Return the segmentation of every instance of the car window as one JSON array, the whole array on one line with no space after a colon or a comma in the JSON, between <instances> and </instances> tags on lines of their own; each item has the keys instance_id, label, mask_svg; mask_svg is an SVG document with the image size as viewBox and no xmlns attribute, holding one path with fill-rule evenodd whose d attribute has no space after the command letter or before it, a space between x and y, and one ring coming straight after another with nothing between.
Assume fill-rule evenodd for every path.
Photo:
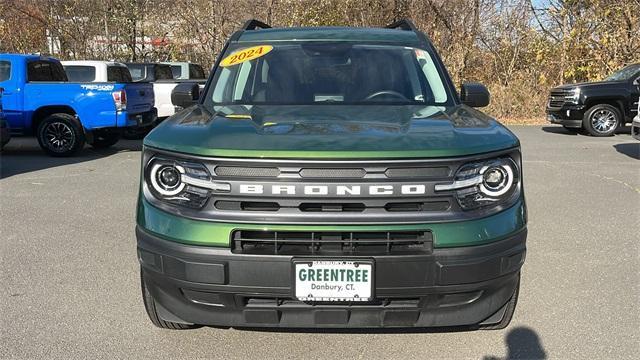
<instances>
[{"instance_id":1,"label":"car window","mask_svg":"<svg viewBox=\"0 0 640 360\"><path fill-rule=\"evenodd\" d=\"M73 82L90 82L95 81L96 73L96 68L93 66L68 65L67 65L63 66L69 80Z\"/></svg>"},{"instance_id":2,"label":"car window","mask_svg":"<svg viewBox=\"0 0 640 360\"><path fill-rule=\"evenodd\" d=\"M60 63L44 60L36 60L34 61L29 61L27 67L27 77L28 81L32 82L45 81L69 81L63 67Z\"/></svg>"},{"instance_id":3,"label":"car window","mask_svg":"<svg viewBox=\"0 0 640 360\"><path fill-rule=\"evenodd\" d=\"M635 79L640 72L640 64L633 64L635 65L630 65L613 73L604 80L608 81L624 81L628 80Z\"/></svg>"},{"instance_id":4,"label":"car window","mask_svg":"<svg viewBox=\"0 0 640 360\"><path fill-rule=\"evenodd\" d=\"M119 67L120 69L122 82L124 82L128 83L133 82L133 80L129 70L126 66L121 66Z\"/></svg>"},{"instance_id":5,"label":"car window","mask_svg":"<svg viewBox=\"0 0 640 360\"><path fill-rule=\"evenodd\" d=\"M178 79L182 77L182 66L178 65L171 65L171 69L173 76L174 79Z\"/></svg>"},{"instance_id":6,"label":"car window","mask_svg":"<svg viewBox=\"0 0 640 360\"><path fill-rule=\"evenodd\" d=\"M433 94L433 98L436 103L441 103L446 102L447 98L444 85L434 62L430 55L426 51L422 50L415 50L416 56L419 66L423 73L427 81L430 85Z\"/></svg>"},{"instance_id":7,"label":"car window","mask_svg":"<svg viewBox=\"0 0 640 360\"><path fill-rule=\"evenodd\" d=\"M11 76L11 63L8 61L0 61L0 82L9 80Z\"/></svg>"},{"instance_id":8,"label":"car window","mask_svg":"<svg viewBox=\"0 0 640 360\"><path fill-rule=\"evenodd\" d=\"M206 79L203 68L201 66L193 64L189 64L189 78L192 79Z\"/></svg>"},{"instance_id":9,"label":"car window","mask_svg":"<svg viewBox=\"0 0 640 360\"><path fill-rule=\"evenodd\" d=\"M123 83L127 83L132 82L132 78L130 73L127 67L115 65L113 66L107 66L107 81L112 82Z\"/></svg>"},{"instance_id":10,"label":"car window","mask_svg":"<svg viewBox=\"0 0 640 360\"><path fill-rule=\"evenodd\" d=\"M169 80L174 78L173 75L172 71L170 66L166 65L158 65L156 66L155 67L155 80Z\"/></svg>"},{"instance_id":11,"label":"car window","mask_svg":"<svg viewBox=\"0 0 640 360\"><path fill-rule=\"evenodd\" d=\"M445 87L445 82L430 53L425 50L402 46L322 42L317 43L261 45L269 49L258 56L247 47L232 49L226 53L214 76L211 94L207 95L205 103L222 104L294 104L298 105L321 104L426 104L444 104L452 101Z\"/></svg>"},{"instance_id":12,"label":"car window","mask_svg":"<svg viewBox=\"0 0 640 360\"><path fill-rule=\"evenodd\" d=\"M142 80L146 78L146 66L142 64L127 64L127 68L128 68L133 81L138 81Z\"/></svg>"}]
</instances>

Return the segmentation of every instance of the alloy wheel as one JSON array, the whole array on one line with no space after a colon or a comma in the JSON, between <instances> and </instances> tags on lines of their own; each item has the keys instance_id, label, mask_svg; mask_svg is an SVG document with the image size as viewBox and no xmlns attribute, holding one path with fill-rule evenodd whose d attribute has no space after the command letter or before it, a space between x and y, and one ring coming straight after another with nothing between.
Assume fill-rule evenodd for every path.
<instances>
[{"instance_id":1,"label":"alloy wheel","mask_svg":"<svg viewBox=\"0 0 640 360\"><path fill-rule=\"evenodd\" d=\"M614 130L617 126L617 120L616 115L613 111L605 109L600 109L593 113L591 117L591 124L593 129L597 132L603 134L609 133Z\"/></svg>"},{"instance_id":2,"label":"alloy wheel","mask_svg":"<svg viewBox=\"0 0 640 360\"><path fill-rule=\"evenodd\" d=\"M64 152L72 149L75 143L75 135L70 126L62 122L52 122L43 129L44 140L48 148L56 152Z\"/></svg>"}]
</instances>

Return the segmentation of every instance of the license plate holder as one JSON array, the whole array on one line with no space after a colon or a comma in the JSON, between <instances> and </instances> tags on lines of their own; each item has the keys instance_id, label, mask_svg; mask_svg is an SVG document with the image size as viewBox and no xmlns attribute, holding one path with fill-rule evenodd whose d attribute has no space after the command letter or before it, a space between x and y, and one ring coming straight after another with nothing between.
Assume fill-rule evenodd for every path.
<instances>
[{"instance_id":1,"label":"license plate holder","mask_svg":"<svg viewBox=\"0 0 640 360\"><path fill-rule=\"evenodd\" d=\"M374 261L370 259L363 260L345 259L294 259L292 263L294 297L301 301L316 302L366 302L374 299L374 280L375 272Z\"/></svg>"}]
</instances>

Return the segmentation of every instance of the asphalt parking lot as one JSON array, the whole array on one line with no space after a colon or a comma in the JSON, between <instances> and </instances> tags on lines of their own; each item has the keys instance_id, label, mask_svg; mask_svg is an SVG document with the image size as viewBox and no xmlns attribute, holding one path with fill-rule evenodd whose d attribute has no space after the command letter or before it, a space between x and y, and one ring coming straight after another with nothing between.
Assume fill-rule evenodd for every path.
<instances>
[{"instance_id":1,"label":"asphalt parking lot","mask_svg":"<svg viewBox=\"0 0 640 360\"><path fill-rule=\"evenodd\" d=\"M154 328L147 318L140 297L138 267L135 253L134 220L141 146L139 141L123 141L110 150L98 151L88 148L77 158L53 159L42 154L35 139L14 138L0 157L0 358L225 358L298 359L303 358L396 359L593 358L638 358L640 343L640 143L624 132L608 139L569 134L559 127L511 127L521 140L524 154L525 187L529 208L528 254L523 273L519 304L512 325L504 331L463 332L431 331L322 332L268 331L206 328L188 331L167 331Z\"/></svg>"}]
</instances>

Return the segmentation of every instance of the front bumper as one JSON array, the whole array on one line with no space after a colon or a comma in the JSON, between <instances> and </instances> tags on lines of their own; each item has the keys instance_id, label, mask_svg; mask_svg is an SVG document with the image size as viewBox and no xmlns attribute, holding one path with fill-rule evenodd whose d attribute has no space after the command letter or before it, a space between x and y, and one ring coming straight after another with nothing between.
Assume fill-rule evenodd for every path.
<instances>
[{"instance_id":1,"label":"front bumper","mask_svg":"<svg viewBox=\"0 0 640 360\"><path fill-rule=\"evenodd\" d=\"M435 248L431 254L370 256L365 258L375 262L375 302L354 304L336 303L327 304L302 302L294 299L292 283L292 256L234 254L228 248L188 245L162 239L138 226L137 230L138 256L148 288L158 303L159 316L168 321L220 326L300 327L304 328L329 327L361 328L374 327L426 327L459 326L498 323L502 318L506 304L518 286L519 272L525 258L526 228L502 240L483 245L452 248Z\"/></svg>"},{"instance_id":2,"label":"front bumper","mask_svg":"<svg viewBox=\"0 0 640 360\"><path fill-rule=\"evenodd\" d=\"M581 105L564 104L562 107L547 107L546 111L547 115L547 121L548 121L554 124L559 124L568 127L578 128L582 127L582 122L585 111L585 106Z\"/></svg>"}]
</instances>

